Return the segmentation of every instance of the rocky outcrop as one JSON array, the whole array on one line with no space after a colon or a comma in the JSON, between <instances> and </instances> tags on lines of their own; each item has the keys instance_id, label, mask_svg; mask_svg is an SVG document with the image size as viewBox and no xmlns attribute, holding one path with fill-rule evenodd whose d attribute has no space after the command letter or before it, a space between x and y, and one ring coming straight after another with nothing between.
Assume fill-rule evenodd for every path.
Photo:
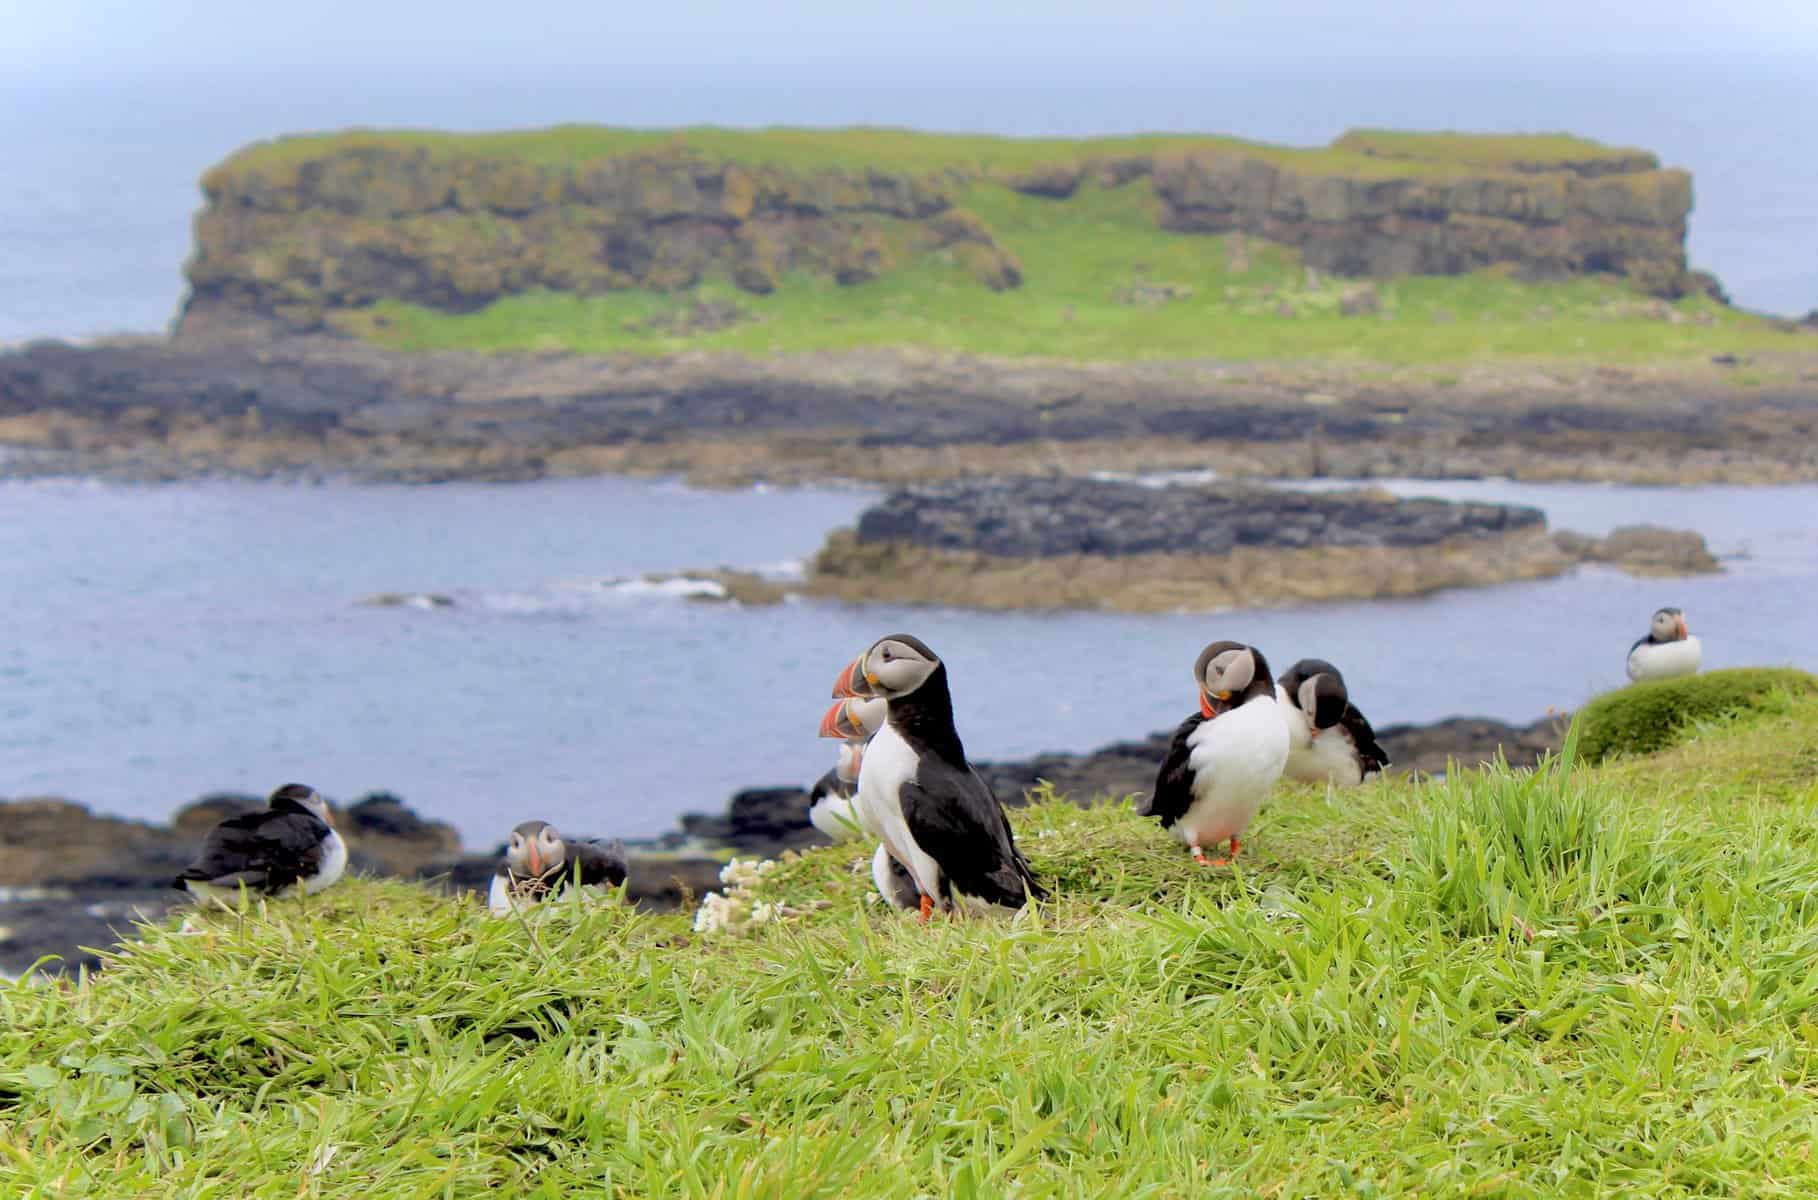
<instances>
[{"instance_id":1,"label":"rocky outcrop","mask_svg":"<svg viewBox=\"0 0 1818 1200\"><path fill-rule=\"evenodd\" d=\"M1675 576L1719 572L1723 567L1711 553L1703 537L1692 531L1668 529L1649 525L1621 526L1600 540L1565 530L1554 534L1556 543L1567 553L1582 561L1614 565L1632 574L1644 576Z\"/></svg>"},{"instance_id":2,"label":"rocky outcrop","mask_svg":"<svg viewBox=\"0 0 1818 1200\"><path fill-rule=\"evenodd\" d=\"M1240 232L1300 248L1306 265L1343 275L1384 277L1412 274L1457 274L1505 262L1539 278L1602 272L1631 276L1652 294L1673 298L1702 287L1687 270L1684 243L1692 200L1691 177L1683 170L1662 170L1653 155L1620 153L1536 161L1517 157L1484 166L1437 153L1422 154L1419 139L1385 141L1373 154L1383 170L1335 169L1226 149L1176 152L1157 159L1153 179L1164 228L1203 233Z\"/></svg>"},{"instance_id":3,"label":"rocky outcrop","mask_svg":"<svg viewBox=\"0 0 1818 1200\"><path fill-rule=\"evenodd\" d=\"M1664 530L1645 535L1622 531L1606 540L1547 536L1542 512L1529 507L1408 499L1367 491L1314 493L1240 485L1160 487L1080 478L1041 477L967 481L900 489L860 515L856 530L834 532L816 557L806 582L808 593L847 600L994 608L1078 608L1148 611L1199 610L1414 595L1449 587L1485 585L1557 575L1584 560L1631 567L1645 550L1650 573L1670 546L1684 563L1695 551L1716 568L1698 535Z\"/></svg>"},{"instance_id":4,"label":"rocky outcrop","mask_svg":"<svg viewBox=\"0 0 1818 1200\"><path fill-rule=\"evenodd\" d=\"M774 291L793 275L858 285L933 255L956 265L981 285L1000 290L1019 287L1024 268L996 232L959 202L964 188L1000 186L1065 205L1088 178L1100 187L1150 187L1163 229L1188 233L1243 232L1299 248L1309 266L1348 275L1455 273L1505 261L1537 275L1619 272L1668 297L1699 285L1686 271L1683 243L1692 190L1684 171L1661 170L1653 156L1569 140L1563 153L1548 139L1349 135L1329 148L1297 150L1202 136L1131 142L1075 143L1076 156L999 167L972 142L909 134L868 140L861 131L672 137L575 127L516 135L368 133L288 138L247 148L206 173L181 329L187 333L253 324L296 330L345 327L342 317L389 299L458 314L531 289L586 295L626 289L674 292L713 277L756 295ZM743 319L736 306L720 306L715 323ZM1009 150L1006 162L1022 163L1027 151Z\"/></svg>"}]
</instances>

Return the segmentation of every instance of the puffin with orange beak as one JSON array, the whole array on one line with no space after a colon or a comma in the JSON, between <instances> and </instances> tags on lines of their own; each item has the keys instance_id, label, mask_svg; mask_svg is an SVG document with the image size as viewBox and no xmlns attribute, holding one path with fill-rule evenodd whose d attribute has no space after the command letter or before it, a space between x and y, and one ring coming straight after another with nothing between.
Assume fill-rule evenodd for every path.
<instances>
[{"instance_id":1,"label":"puffin with orange beak","mask_svg":"<svg viewBox=\"0 0 1818 1200\"><path fill-rule=\"evenodd\" d=\"M1006 815L987 784L970 766L955 726L945 664L923 641L905 633L879 639L844 669L833 687L835 699L857 696L887 700L885 722L866 749L855 806L861 824L881 837L888 855L907 870L918 891L918 908L924 922L934 910L951 911L961 899L1016 909L1047 894L1017 848Z\"/></svg>"},{"instance_id":2,"label":"puffin with orange beak","mask_svg":"<svg viewBox=\"0 0 1818 1200\"><path fill-rule=\"evenodd\" d=\"M1137 814L1157 817L1189 847L1197 863L1214 866L1230 865L1241 850L1241 836L1287 765L1290 731L1281 711L1266 660L1258 649L1238 642L1222 641L1209 644L1197 658L1193 673L1200 695L1200 710L1177 728L1151 794L1138 805ZM1229 839L1230 857L1209 859L1203 849Z\"/></svg>"},{"instance_id":3,"label":"puffin with orange beak","mask_svg":"<svg viewBox=\"0 0 1818 1200\"><path fill-rule=\"evenodd\" d=\"M267 808L223 820L208 833L198 860L177 876L172 885L197 897L230 906L243 894L278 897L319 892L341 879L347 864L347 848L334 827L333 817L324 798L310 786L292 783L279 787L269 796Z\"/></svg>"},{"instance_id":4,"label":"puffin with orange beak","mask_svg":"<svg viewBox=\"0 0 1818 1200\"><path fill-rule=\"evenodd\" d=\"M1291 779L1355 787L1373 773L1378 773L1390 762L1386 751L1377 743L1373 729L1361 712L1349 702L1348 690L1339 669L1328 661L1310 658L1297 661L1277 682L1277 698L1290 731L1290 752L1284 774Z\"/></svg>"},{"instance_id":5,"label":"puffin with orange beak","mask_svg":"<svg viewBox=\"0 0 1818 1200\"><path fill-rule=\"evenodd\" d=\"M821 738L842 738L837 764L814 784L810 792L809 820L815 828L836 842L852 839L864 830L853 807L865 746L884 722L886 703L883 699L852 696L835 702L824 716L819 730Z\"/></svg>"},{"instance_id":6,"label":"puffin with orange beak","mask_svg":"<svg viewBox=\"0 0 1818 1200\"><path fill-rule=\"evenodd\" d=\"M506 915L518 907L534 903L571 885L585 887L614 888L625 882L629 871L623 844L616 840L609 844L590 839L566 839L555 827L540 819L521 823L512 830L489 892L488 909L495 915Z\"/></svg>"},{"instance_id":7,"label":"puffin with orange beak","mask_svg":"<svg viewBox=\"0 0 1818 1200\"><path fill-rule=\"evenodd\" d=\"M1690 634L1682 609L1666 606L1653 614L1648 635L1634 642L1628 655L1626 669L1630 679L1637 682L1675 678L1695 674L1701 667L1702 649L1700 640Z\"/></svg>"}]
</instances>

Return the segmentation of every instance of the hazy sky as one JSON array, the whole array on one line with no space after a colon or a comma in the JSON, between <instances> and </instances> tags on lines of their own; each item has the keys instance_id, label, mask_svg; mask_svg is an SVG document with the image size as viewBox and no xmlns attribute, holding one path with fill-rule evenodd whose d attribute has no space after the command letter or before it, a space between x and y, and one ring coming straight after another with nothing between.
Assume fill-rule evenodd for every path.
<instances>
[{"instance_id":1,"label":"hazy sky","mask_svg":"<svg viewBox=\"0 0 1818 1200\"><path fill-rule=\"evenodd\" d=\"M389 62L496 70L628 64L875 64L893 72L957 64L997 64L1011 75L1027 60L1086 61L1107 56L1216 65L1232 56L1307 57L1663 54L1750 50L1818 55L1818 3L1807 0L1536 0L1293 0L1165 3L1160 0L1046 0L1042 3L941 0L886 6L855 0L717 0L624 4L598 0L313 0L293 6L249 0L0 0L0 68L35 75L255 69L263 65L373 66Z\"/></svg>"}]
</instances>

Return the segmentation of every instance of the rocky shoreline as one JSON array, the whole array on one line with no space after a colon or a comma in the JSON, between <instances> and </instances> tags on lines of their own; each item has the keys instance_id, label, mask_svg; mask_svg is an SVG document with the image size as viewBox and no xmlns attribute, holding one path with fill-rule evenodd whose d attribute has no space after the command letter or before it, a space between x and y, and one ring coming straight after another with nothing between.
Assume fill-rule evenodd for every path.
<instances>
[{"instance_id":1,"label":"rocky shoreline","mask_svg":"<svg viewBox=\"0 0 1818 1200\"><path fill-rule=\"evenodd\" d=\"M1483 477L1677 484L1818 481L1818 350L1804 333L1788 331L1788 350L1740 386L1737 361L1667 369L1587 367L1568 363L1463 367L1445 376L1408 370L1204 362L1065 363L977 359L916 351L862 351L753 358L696 352L664 358L556 353L393 352L337 336L279 336L258 326L169 339L115 339L80 347L45 341L0 353L0 475L84 474L145 481L214 474L248 477L341 477L387 481L510 480L606 473L683 474L699 484L808 483L839 477L896 485L984 475L1209 469L1226 478Z\"/></svg>"},{"instance_id":2,"label":"rocky shoreline","mask_svg":"<svg viewBox=\"0 0 1818 1200\"><path fill-rule=\"evenodd\" d=\"M80 804L53 798L0 799L0 973L17 975L45 956L60 956L48 970L92 969L102 961L94 951L112 946L137 921L159 921L184 899L168 885L215 822L262 803L253 796L222 794L201 798L161 825L94 814ZM633 845L627 897L638 905L670 910L716 887L725 854L766 857L827 842L809 823L806 786L747 789L736 794L720 812L685 814L673 834ZM487 887L501 851L465 851L451 826L422 816L391 793L373 793L340 810L339 827L350 848L350 869L364 874L419 880L453 893L478 894ZM998 796L1017 805L1044 780L1080 803L1146 791L1170 737L1165 731L1080 754L1048 753L1022 761L976 764ZM1472 766L1502 753L1513 766L1531 765L1561 743L1563 718L1548 717L1523 727L1477 718L1384 727L1378 735L1399 769L1428 774L1443 773L1449 760Z\"/></svg>"}]
</instances>

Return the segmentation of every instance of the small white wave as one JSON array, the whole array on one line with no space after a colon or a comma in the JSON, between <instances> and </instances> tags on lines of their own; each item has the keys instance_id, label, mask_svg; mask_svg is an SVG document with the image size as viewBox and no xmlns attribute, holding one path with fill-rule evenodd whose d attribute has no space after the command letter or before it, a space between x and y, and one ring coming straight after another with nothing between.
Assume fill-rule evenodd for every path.
<instances>
[{"instance_id":1,"label":"small white wave","mask_svg":"<svg viewBox=\"0 0 1818 1200\"><path fill-rule=\"evenodd\" d=\"M0 886L0 903L19 903L68 899L73 894L66 889L38 886Z\"/></svg>"},{"instance_id":2,"label":"small white wave","mask_svg":"<svg viewBox=\"0 0 1818 1200\"><path fill-rule=\"evenodd\" d=\"M724 599L727 595L725 587L717 581L676 576L656 579L640 578L605 582L601 587L608 593L629 598L701 598Z\"/></svg>"},{"instance_id":3,"label":"small white wave","mask_svg":"<svg viewBox=\"0 0 1818 1200\"><path fill-rule=\"evenodd\" d=\"M1158 489L1176 486L1196 486L1214 482L1219 478L1218 471L1207 468L1149 472L1131 472L1104 470L1089 472L1086 477L1097 481L1133 483L1144 487Z\"/></svg>"}]
</instances>

